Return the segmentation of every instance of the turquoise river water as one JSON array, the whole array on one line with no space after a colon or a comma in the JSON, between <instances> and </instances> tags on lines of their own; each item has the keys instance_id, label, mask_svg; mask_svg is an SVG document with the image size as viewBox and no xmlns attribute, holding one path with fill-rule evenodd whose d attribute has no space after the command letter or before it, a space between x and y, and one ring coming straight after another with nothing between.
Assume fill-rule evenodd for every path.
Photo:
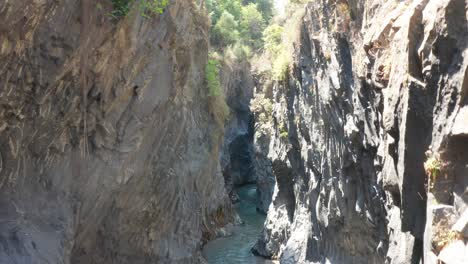
<instances>
[{"instance_id":1,"label":"turquoise river water","mask_svg":"<svg viewBox=\"0 0 468 264\"><path fill-rule=\"evenodd\" d=\"M256 185L247 185L239 188L237 190L240 200L240 202L235 205L236 209L244 224L239 226L235 226L232 231L232 235L216 239L207 243L202 251L209 264L261 264L272 263L265 259L255 256L251 253L251 249L261 233L265 219L265 216L256 211Z\"/></svg>"}]
</instances>

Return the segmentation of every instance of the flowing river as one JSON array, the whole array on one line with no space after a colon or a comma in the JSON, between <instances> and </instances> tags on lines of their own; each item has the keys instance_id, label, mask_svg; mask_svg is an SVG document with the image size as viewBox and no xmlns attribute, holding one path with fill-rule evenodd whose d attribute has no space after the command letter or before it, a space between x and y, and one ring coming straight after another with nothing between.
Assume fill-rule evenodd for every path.
<instances>
[{"instance_id":1,"label":"flowing river","mask_svg":"<svg viewBox=\"0 0 468 264\"><path fill-rule=\"evenodd\" d=\"M232 235L216 239L207 243L202 251L209 264L260 264L273 263L263 258L254 256L251 252L252 247L260 235L265 219L265 215L261 214L256 211L256 202L257 198L256 193L256 185L246 185L237 189L240 200L240 202L235 205L239 215L244 222L243 225L233 227L232 231Z\"/></svg>"}]
</instances>

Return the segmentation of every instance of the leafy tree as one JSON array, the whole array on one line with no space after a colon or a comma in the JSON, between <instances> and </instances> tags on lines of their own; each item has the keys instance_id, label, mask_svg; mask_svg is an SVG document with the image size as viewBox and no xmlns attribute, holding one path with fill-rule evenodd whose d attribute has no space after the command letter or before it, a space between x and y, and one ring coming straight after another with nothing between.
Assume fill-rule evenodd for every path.
<instances>
[{"instance_id":1,"label":"leafy tree","mask_svg":"<svg viewBox=\"0 0 468 264\"><path fill-rule=\"evenodd\" d=\"M265 21L267 22L272 18L273 14L273 9L274 5L272 0L244 0L244 5L247 5L251 3L256 4L260 13L261 13Z\"/></svg>"},{"instance_id":2,"label":"leafy tree","mask_svg":"<svg viewBox=\"0 0 468 264\"><path fill-rule=\"evenodd\" d=\"M262 34L265 27L265 22L262 15L258 10L256 4L251 3L246 6L242 6L241 13L240 25L242 37L248 45L256 49L261 48L262 44Z\"/></svg>"},{"instance_id":3,"label":"leafy tree","mask_svg":"<svg viewBox=\"0 0 468 264\"><path fill-rule=\"evenodd\" d=\"M212 41L215 45L219 45L226 46L235 43L239 37L239 33L237 29L238 27L238 23L235 19L234 16L227 11L224 11L214 27L212 33Z\"/></svg>"},{"instance_id":4,"label":"leafy tree","mask_svg":"<svg viewBox=\"0 0 468 264\"><path fill-rule=\"evenodd\" d=\"M282 47L281 42L282 41L283 27L277 24L272 24L265 29L263 33L264 47L267 52L274 56L279 52Z\"/></svg>"},{"instance_id":5,"label":"leafy tree","mask_svg":"<svg viewBox=\"0 0 468 264\"><path fill-rule=\"evenodd\" d=\"M242 8L241 0L206 0L206 4L207 8L210 13L213 26L214 25L216 25L218 21L221 17L224 12L225 11L226 11L232 15L233 15L235 20L238 21L240 17L241 13L241 6Z\"/></svg>"},{"instance_id":6,"label":"leafy tree","mask_svg":"<svg viewBox=\"0 0 468 264\"><path fill-rule=\"evenodd\" d=\"M212 45L222 48L239 42L239 45L246 45L253 49L257 50L261 48L263 44L262 33L267 23L272 16L273 10L273 0L206 0L206 7L210 13L212 25Z\"/></svg>"}]
</instances>

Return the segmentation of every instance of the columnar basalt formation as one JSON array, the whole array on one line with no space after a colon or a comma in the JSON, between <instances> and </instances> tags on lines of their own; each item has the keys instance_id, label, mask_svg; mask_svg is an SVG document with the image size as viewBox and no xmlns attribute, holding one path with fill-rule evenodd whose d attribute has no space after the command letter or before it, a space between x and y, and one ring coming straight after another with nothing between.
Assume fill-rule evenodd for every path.
<instances>
[{"instance_id":1,"label":"columnar basalt formation","mask_svg":"<svg viewBox=\"0 0 468 264\"><path fill-rule=\"evenodd\" d=\"M0 263L204 263L200 250L203 242L216 237L218 228L237 220L230 201L235 199L232 186L257 181L259 199L258 210L268 214L263 231L253 250L257 254L286 263L434 263L441 261L447 264L468 262L468 23L468 2L464 0L310 0L301 17L291 55L292 61L283 80L274 81L263 72L250 72L250 62L242 61L221 66L221 83L231 113L224 128L208 90L205 73L209 47L209 20L205 10L191 0L172 0L162 14L143 14L137 7L124 17L111 18L112 1L70 0L17 0L0 2Z\"/></svg>"},{"instance_id":2,"label":"columnar basalt formation","mask_svg":"<svg viewBox=\"0 0 468 264\"><path fill-rule=\"evenodd\" d=\"M263 233L253 250L256 254L280 259L281 263L411 263L419 263L425 254L425 263L435 263L435 259L445 257L433 247L444 239L447 245L460 242L458 248L466 249L462 232L466 225L468 159L465 152L468 147L466 110L468 85L468 41L467 4L465 0L363 1L325 1L309 1L299 26L293 61L285 80L274 83L271 89L267 87L260 93L271 101L273 112L271 121L261 123L263 119L256 117L256 138L270 138L266 143L257 140L257 148L264 148L276 180L276 186ZM441 238L438 233L450 233L458 218L459 228L451 238ZM436 168L425 170L424 163L431 159L435 160ZM445 229L437 230L440 218L445 219ZM434 169L438 177L428 181Z\"/></svg>"}]
</instances>

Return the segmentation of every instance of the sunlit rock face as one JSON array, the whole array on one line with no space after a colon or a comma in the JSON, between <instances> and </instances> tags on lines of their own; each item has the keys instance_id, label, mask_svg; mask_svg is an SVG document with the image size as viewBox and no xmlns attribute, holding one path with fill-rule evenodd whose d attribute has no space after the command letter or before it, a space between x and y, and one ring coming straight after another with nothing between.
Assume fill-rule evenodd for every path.
<instances>
[{"instance_id":1,"label":"sunlit rock face","mask_svg":"<svg viewBox=\"0 0 468 264\"><path fill-rule=\"evenodd\" d=\"M256 118L256 138L256 148L263 149L262 161L268 160L276 183L263 234L253 249L257 254L280 259L281 263L392 263L418 263L425 257L428 264L440 252L431 252L439 237L430 227L437 224L434 205L440 203L449 207L454 221L445 226L447 233L466 210L468 147L465 110L468 106L468 41L467 4L465 0L419 1L354 1L312 1L307 5L299 27L292 64L285 81L275 82L271 88L265 83L260 92L273 102L273 120L266 123ZM449 164L430 185L423 162L434 155L443 164ZM443 194L437 191L438 186L442 186ZM464 240L456 235L454 241Z\"/></svg>"},{"instance_id":2,"label":"sunlit rock face","mask_svg":"<svg viewBox=\"0 0 468 264\"><path fill-rule=\"evenodd\" d=\"M229 220L232 214L218 160L223 134L209 111L204 69L208 52L208 19L192 1L173 0L163 14L144 19L136 10L118 21L110 19L108 15L112 8L111 0L98 5L93 1L39 1L0 1L0 258L2 263L199 263L202 240L210 238L215 227Z\"/></svg>"}]
</instances>

